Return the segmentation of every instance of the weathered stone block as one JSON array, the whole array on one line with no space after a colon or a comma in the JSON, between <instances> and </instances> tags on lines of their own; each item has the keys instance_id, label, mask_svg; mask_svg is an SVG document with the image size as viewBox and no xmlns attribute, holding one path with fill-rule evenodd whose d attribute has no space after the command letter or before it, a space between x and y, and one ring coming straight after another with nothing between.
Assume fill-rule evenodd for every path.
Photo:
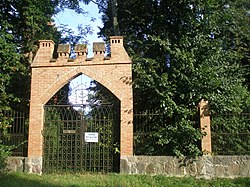
<instances>
[{"instance_id":1,"label":"weathered stone block","mask_svg":"<svg viewBox=\"0 0 250 187\"><path fill-rule=\"evenodd\" d=\"M131 170L130 163L129 163L127 158L126 157L122 157L120 160L120 172L123 173L131 173Z\"/></svg>"},{"instance_id":2,"label":"weathered stone block","mask_svg":"<svg viewBox=\"0 0 250 187\"><path fill-rule=\"evenodd\" d=\"M42 157L29 157L25 158L25 172L31 173L35 173L40 174L42 173Z\"/></svg>"},{"instance_id":3,"label":"weathered stone block","mask_svg":"<svg viewBox=\"0 0 250 187\"><path fill-rule=\"evenodd\" d=\"M145 173L146 166L146 162L142 161L139 161L136 166L137 166L138 173L143 174L141 173Z\"/></svg>"},{"instance_id":4,"label":"weathered stone block","mask_svg":"<svg viewBox=\"0 0 250 187\"><path fill-rule=\"evenodd\" d=\"M23 172L24 170L24 162L25 158L23 157L9 157L9 159L8 157L6 161L7 165L7 170L13 172Z\"/></svg>"},{"instance_id":5,"label":"weathered stone block","mask_svg":"<svg viewBox=\"0 0 250 187\"><path fill-rule=\"evenodd\" d=\"M145 169L145 173L148 174L155 174L155 166L151 163L149 163L146 167Z\"/></svg>"},{"instance_id":6,"label":"weathered stone block","mask_svg":"<svg viewBox=\"0 0 250 187\"><path fill-rule=\"evenodd\" d=\"M176 166L174 161L172 160L167 160L164 164L164 172L166 175L173 176L176 172Z\"/></svg>"}]
</instances>

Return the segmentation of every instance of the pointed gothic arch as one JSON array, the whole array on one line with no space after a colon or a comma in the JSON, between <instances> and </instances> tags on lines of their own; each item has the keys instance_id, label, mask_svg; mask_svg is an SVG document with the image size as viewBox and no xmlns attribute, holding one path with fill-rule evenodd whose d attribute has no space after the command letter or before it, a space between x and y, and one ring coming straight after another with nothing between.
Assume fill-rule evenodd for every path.
<instances>
[{"instance_id":1,"label":"pointed gothic arch","mask_svg":"<svg viewBox=\"0 0 250 187\"><path fill-rule=\"evenodd\" d=\"M95 72L90 72L89 69L83 66L80 67L77 67L64 74L60 79L56 79L44 92L41 96L40 99L43 104L47 103L47 102L57 91L76 77L81 74L83 74L87 76L100 83L113 93L117 98L122 99L124 96L124 92L122 92L119 88L111 86L113 85L113 81L107 80L102 76L99 75L102 74L106 74L100 69L99 71ZM126 84L131 84L131 80L130 80L126 82L128 83Z\"/></svg>"},{"instance_id":2,"label":"pointed gothic arch","mask_svg":"<svg viewBox=\"0 0 250 187\"><path fill-rule=\"evenodd\" d=\"M94 57L90 59L87 56L87 50L86 45L80 44L75 46L76 59L69 59L70 49L70 45L59 45L57 51L58 55L58 59L53 59L54 46L54 42L50 40L43 40L39 41L39 48L37 53L31 66L32 68L31 89L30 110L29 132L28 163L32 163L34 167L30 168L29 172L41 173L42 169L43 143L43 133L44 111L43 107L52 96L62 87L79 74L84 74L100 83L112 92L120 101L120 151L121 156L132 156L133 152L133 106L132 83L132 62L123 46L123 37L119 36L110 37L111 53L111 57L104 57L105 48L104 43L94 43L93 49L94 53Z\"/></svg>"}]
</instances>

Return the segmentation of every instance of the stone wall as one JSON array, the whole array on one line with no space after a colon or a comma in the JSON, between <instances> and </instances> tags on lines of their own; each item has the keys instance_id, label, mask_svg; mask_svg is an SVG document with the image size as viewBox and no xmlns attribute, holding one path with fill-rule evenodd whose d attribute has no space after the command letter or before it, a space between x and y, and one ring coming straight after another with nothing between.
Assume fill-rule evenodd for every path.
<instances>
[{"instance_id":1,"label":"stone wall","mask_svg":"<svg viewBox=\"0 0 250 187\"><path fill-rule=\"evenodd\" d=\"M246 177L250 177L250 156L206 156L194 158L190 158L186 157L180 158L168 156L134 156L130 157L121 157L121 165L120 169L121 173L136 174L148 174L155 175L157 174L169 176L193 176L199 178L225 178Z\"/></svg>"},{"instance_id":2,"label":"stone wall","mask_svg":"<svg viewBox=\"0 0 250 187\"><path fill-rule=\"evenodd\" d=\"M177 177L191 176L199 178L225 178L246 177L250 177L250 156L206 156L194 158L190 158L186 157L180 158L168 156L133 156L129 157L124 155L121 159L121 165L120 172L130 174L147 174L154 175L179 176ZM8 169L11 171L17 172L42 173L40 165L41 165L42 160L31 159L26 157L11 157L7 159Z\"/></svg>"},{"instance_id":3,"label":"stone wall","mask_svg":"<svg viewBox=\"0 0 250 187\"><path fill-rule=\"evenodd\" d=\"M42 174L42 159L33 158L25 157L10 157L6 160L7 164L7 170L13 172L24 172L33 173Z\"/></svg>"}]
</instances>

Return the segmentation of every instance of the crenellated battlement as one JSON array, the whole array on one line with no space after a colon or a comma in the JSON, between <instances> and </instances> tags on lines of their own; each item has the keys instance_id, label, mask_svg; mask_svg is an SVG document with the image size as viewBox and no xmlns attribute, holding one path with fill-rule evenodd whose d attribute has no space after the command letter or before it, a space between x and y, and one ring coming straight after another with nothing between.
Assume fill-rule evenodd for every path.
<instances>
[{"instance_id":1,"label":"crenellated battlement","mask_svg":"<svg viewBox=\"0 0 250 187\"><path fill-rule=\"evenodd\" d=\"M94 64L121 63L132 63L128 55L123 46L123 36L111 36L110 39L111 57L105 57L105 51L106 47L104 42L93 42L93 52L94 56L91 58L87 57L88 53L87 44L76 44L73 50L74 54L74 58L70 58L72 51L70 44L59 44L56 50L53 40L39 40L39 48L31 66L33 67L48 66L65 66L88 65ZM54 53L58 56L53 56ZM56 51L56 53L53 52Z\"/></svg>"}]
</instances>

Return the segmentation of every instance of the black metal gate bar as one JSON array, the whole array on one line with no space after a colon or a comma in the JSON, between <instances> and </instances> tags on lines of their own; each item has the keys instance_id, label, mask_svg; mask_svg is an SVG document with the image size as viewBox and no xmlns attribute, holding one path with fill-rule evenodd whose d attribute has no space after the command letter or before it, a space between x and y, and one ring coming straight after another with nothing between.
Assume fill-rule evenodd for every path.
<instances>
[{"instance_id":1,"label":"black metal gate bar","mask_svg":"<svg viewBox=\"0 0 250 187\"><path fill-rule=\"evenodd\" d=\"M90 110L85 111L86 105L48 105L44 107L45 112L44 137L44 152L43 166L44 172L51 172L58 171L62 172L75 171L110 172L112 172L114 167L114 147L113 130L114 126L113 111L112 105L92 105ZM84 141L84 134L87 132L97 132L99 141L97 142L88 142Z\"/></svg>"},{"instance_id":2,"label":"black metal gate bar","mask_svg":"<svg viewBox=\"0 0 250 187\"><path fill-rule=\"evenodd\" d=\"M12 150L12 156L27 156L27 142L26 142L28 139L28 126L26 125L26 121L28 118L26 114L21 112L14 111L8 110L0 110L0 122L7 120L10 126L9 125L8 131L9 139L8 137L4 137L1 131L0 132L0 139L2 142L2 144L10 146L15 146L17 147Z\"/></svg>"}]
</instances>

